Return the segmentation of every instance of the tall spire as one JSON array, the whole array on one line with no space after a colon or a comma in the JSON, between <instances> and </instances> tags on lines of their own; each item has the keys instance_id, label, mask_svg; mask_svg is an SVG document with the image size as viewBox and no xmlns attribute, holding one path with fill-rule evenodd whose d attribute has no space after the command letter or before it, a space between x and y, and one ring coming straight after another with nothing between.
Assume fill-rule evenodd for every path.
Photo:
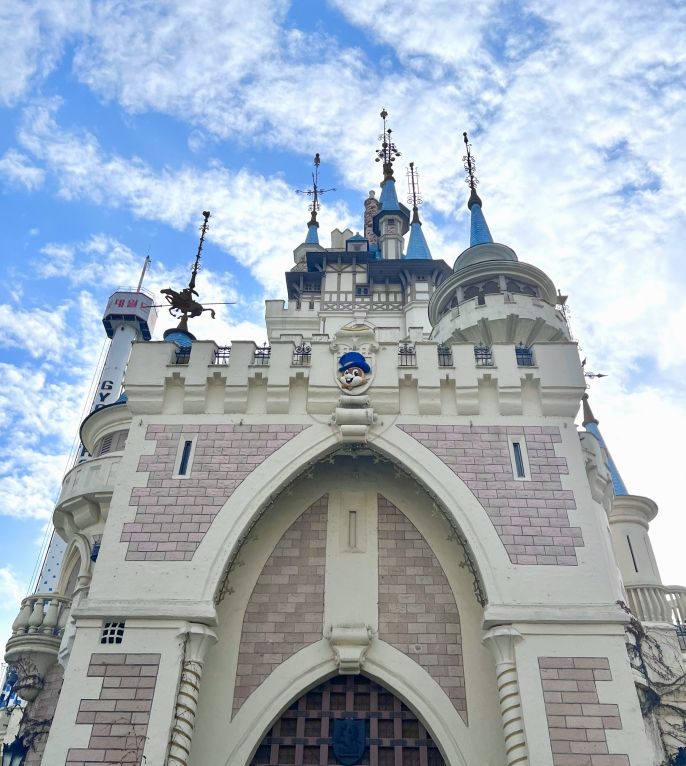
<instances>
[{"instance_id":1,"label":"tall spire","mask_svg":"<svg viewBox=\"0 0 686 766\"><path fill-rule=\"evenodd\" d=\"M309 208L311 215L308 224L308 232L305 241L306 244L319 244L318 235L318 231L319 224L317 220L317 213L320 208L319 197L324 194L331 191L337 191L334 187L327 189L322 189L319 185L319 167L321 162L319 153L316 153L313 161L314 169L312 173L312 188L305 190L296 190L297 193L304 194L311 198L311 202Z\"/></svg>"},{"instance_id":2,"label":"tall spire","mask_svg":"<svg viewBox=\"0 0 686 766\"><path fill-rule=\"evenodd\" d=\"M381 185L382 189L380 200L381 209L386 211L399 210L400 208L395 187L395 180L393 174L393 164L398 156L402 156L392 139L392 129L387 126L386 119L388 116L387 110L383 109L380 114L383 122L383 130L379 138L381 142L381 147L376 153L376 162L382 162L383 172L383 179Z\"/></svg>"},{"instance_id":3,"label":"tall spire","mask_svg":"<svg viewBox=\"0 0 686 766\"><path fill-rule=\"evenodd\" d=\"M180 318L178 326L165 331L164 339L187 345L196 338L188 331L188 318L193 317L198 317L205 311L209 311L212 317L215 318L215 311L211 308L205 308L193 297L199 295L195 288L197 274L199 270L202 250L206 233L209 227L210 211L203 211L203 222L200 228L201 233L188 287L178 291L168 288L161 290L169 305L169 313L176 318Z\"/></svg>"},{"instance_id":4,"label":"tall spire","mask_svg":"<svg viewBox=\"0 0 686 766\"><path fill-rule=\"evenodd\" d=\"M582 397L583 417L582 424L587 432L591 433L596 437L603 448L607 456L607 464L611 477L615 496L623 496L629 494L625 484L599 430L599 422L595 417L590 406L588 394L584 393Z\"/></svg>"},{"instance_id":5,"label":"tall spire","mask_svg":"<svg viewBox=\"0 0 686 766\"><path fill-rule=\"evenodd\" d=\"M466 148L466 155L463 157L464 167L467 173L466 183L470 186L470 196L468 202L468 207L471 213L470 246L472 246L494 242L482 211L482 202L476 191L476 187L479 183L475 174L476 168L475 163L475 159L471 153L471 145L469 142L467 133L463 132L463 137Z\"/></svg>"},{"instance_id":6,"label":"tall spire","mask_svg":"<svg viewBox=\"0 0 686 766\"><path fill-rule=\"evenodd\" d=\"M431 259L431 254L422 230L422 225L419 217L418 208L422 201L419 189L418 171L415 167L414 162L410 162L407 174L408 182L408 201L412 206L413 213L410 228L410 234L407 252L405 257L409 259Z\"/></svg>"}]
</instances>

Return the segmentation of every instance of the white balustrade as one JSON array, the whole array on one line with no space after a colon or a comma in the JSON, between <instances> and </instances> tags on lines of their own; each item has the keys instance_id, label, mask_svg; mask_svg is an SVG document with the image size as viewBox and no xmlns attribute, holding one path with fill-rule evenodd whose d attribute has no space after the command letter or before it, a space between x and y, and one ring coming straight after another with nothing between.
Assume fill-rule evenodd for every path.
<instances>
[{"instance_id":1,"label":"white balustrade","mask_svg":"<svg viewBox=\"0 0 686 766\"><path fill-rule=\"evenodd\" d=\"M22 602L20 611L12 626L12 637L10 641L21 636L36 635L51 637L60 639L64 630L72 599L53 594L38 594L26 597Z\"/></svg>"}]
</instances>

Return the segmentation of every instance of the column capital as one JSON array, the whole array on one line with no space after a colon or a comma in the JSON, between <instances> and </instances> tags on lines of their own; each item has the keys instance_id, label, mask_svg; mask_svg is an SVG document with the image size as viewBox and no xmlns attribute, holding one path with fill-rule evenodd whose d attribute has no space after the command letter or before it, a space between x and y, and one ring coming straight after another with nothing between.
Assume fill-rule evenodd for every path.
<instances>
[{"instance_id":1,"label":"column capital","mask_svg":"<svg viewBox=\"0 0 686 766\"><path fill-rule=\"evenodd\" d=\"M514 652L516 643L523 639L521 633L511 625L499 625L489 630L482 638L482 644L488 647L494 658L497 666L504 664L515 664L515 656Z\"/></svg>"},{"instance_id":2,"label":"column capital","mask_svg":"<svg viewBox=\"0 0 686 766\"><path fill-rule=\"evenodd\" d=\"M191 662L203 665L206 653L218 640L215 632L207 626L201 623L187 622L182 625L177 635L184 639L186 643L184 662Z\"/></svg>"}]
</instances>

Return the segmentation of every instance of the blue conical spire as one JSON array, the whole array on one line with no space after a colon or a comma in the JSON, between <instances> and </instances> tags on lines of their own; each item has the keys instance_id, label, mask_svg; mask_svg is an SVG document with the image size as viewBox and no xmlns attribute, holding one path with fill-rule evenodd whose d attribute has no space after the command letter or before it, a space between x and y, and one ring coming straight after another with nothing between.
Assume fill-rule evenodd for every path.
<instances>
[{"instance_id":1,"label":"blue conical spire","mask_svg":"<svg viewBox=\"0 0 686 766\"><path fill-rule=\"evenodd\" d=\"M607 458L607 465L610 473L615 496L627 496L629 493L616 465L613 460L598 427L599 421L594 417L588 401L588 394L586 393L582 396L583 410L583 420L582 424L587 432L592 433L597 439L605 451Z\"/></svg>"},{"instance_id":2,"label":"blue conical spire","mask_svg":"<svg viewBox=\"0 0 686 766\"><path fill-rule=\"evenodd\" d=\"M472 246L494 242L482 210L482 202L473 188L468 204L471 214L470 239L470 246Z\"/></svg>"},{"instance_id":3,"label":"blue conical spire","mask_svg":"<svg viewBox=\"0 0 686 766\"><path fill-rule=\"evenodd\" d=\"M470 242L470 247L494 242L482 210L482 202L476 191L478 181L475 175L475 163L474 158L471 153L471 146L466 132L464 132L463 137L466 148L466 155L463 157L465 169L468 175L466 180L471 190L468 202L468 207L471 213Z\"/></svg>"},{"instance_id":4,"label":"blue conical spire","mask_svg":"<svg viewBox=\"0 0 686 766\"><path fill-rule=\"evenodd\" d=\"M408 259L425 259L430 260L432 257L424 235L422 229L422 225L418 215L418 209L415 205L413 208L413 216L410 228L410 233L407 251L405 257Z\"/></svg>"},{"instance_id":5,"label":"blue conical spire","mask_svg":"<svg viewBox=\"0 0 686 766\"><path fill-rule=\"evenodd\" d=\"M388 175L383 179L381 186L381 193L379 201L381 210L387 212L400 210L399 203L395 186L395 180L392 175Z\"/></svg>"},{"instance_id":6,"label":"blue conical spire","mask_svg":"<svg viewBox=\"0 0 686 766\"><path fill-rule=\"evenodd\" d=\"M306 244L319 244L318 235L318 231L319 225L316 219L316 211L313 209L310 220L308 223L308 230L305 241Z\"/></svg>"}]
</instances>

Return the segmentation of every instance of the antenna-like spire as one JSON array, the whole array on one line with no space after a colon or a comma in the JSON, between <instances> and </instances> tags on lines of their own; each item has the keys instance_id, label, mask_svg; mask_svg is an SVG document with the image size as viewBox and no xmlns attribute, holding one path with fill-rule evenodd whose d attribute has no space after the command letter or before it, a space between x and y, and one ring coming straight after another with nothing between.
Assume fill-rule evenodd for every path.
<instances>
[{"instance_id":1,"label":"antenna-like spire","mask_svg":"<svg viewBox=\"0 0 686 766\"><path fill-rule=\"evenodd\" d=\"M483 204L477 193L476 188L479 182L476 176L476 166L475 159L472 154L467 132L463 132L463 138L466 148L466 154L463 158L464 168L467 173L467 177L465 181L469 186L471 191L468 203L468 208L471 209L474 204Z\"/></svg>"},{"instance_id":2,"label":"antenna-like spire","mask_svg":"<svg viewBox=\"0 0 686 766\"><path fill-rule=\"evenodd\" d=\"M195 259L191 273L191 279L189 283L189 289L192 293L197 295L195 289L196 277L198 272L205 235L209 227L209 223L210 211L203 211L203 217L204 219L200 229L201 234Z\"/></svg>"},{"instance_id":3,"label":"antenna-like spire","mask_svg":"<svg viewBox=\"0 0 686 766\"><path fill-rule=\"evenodd\" d=\"M466 148L466 155L463 156L464 167L467 173L466 182L470 188L470 196L468 202L468 207L471 212L470 246L493 243L493 239L482 211L482 202L477 193L476 188L479 182L476 176L476 166L475 159L471 152L471 145L468 138L467 132L463 132L463 137Z\"/></svg>"},{"instance_id":4,"label":"antenna-like spire","mask_svg":"<svg viewBox=\"0 0 686 766\"><path fill-rule=\"evenodd\" d=\"M418 172L413 162L410 162L407 172L408 186L408 201L412 206L413 214L410 227L410 234L406 256L405 257L409 259L431 259L431 255L422 230L418 212L418 208L423 202L419 189L419 181Z\"/></svg>"},{"instance_id":5,"label":"antenna-like spire","mask_svg":"<svg viewBox=\"0 0 686 766\"><path fill-rule=\"evenodd\" d=\"M415 167L414 162L410 162L407 173L408 185L408 203L412 204L413 215L411 223L421 223L418 214L418 206L422 204L423 201L419 189L419 180L418 171Z\"/></svg>"},{"instance_id":6,"label":"antenna-like spire","mask_svg":"<svg viewBox=\"0 0 686 766\"><path fill-rule=\"evenodd\" d=\"M180 321L176 331L165 331L165 339L169 333L179 331L188 333L187 321L189 317L198 317L205 311L209 311L214 319L216 314L213 309L204 307L192 297L199 294L195 291L196 277L200 267L200 260L205 236L209 226L208 221L210 217L210 211L203 211L203 222L200 228L201 233L188 287L180 291L176 291L171 288L161 290L169 304L169 313L176 318L180 317Z\"/></svg>"},{"instance_id":7,"label":"antenna-like spire","mask_svg":"<svg viewBox=\"0 0 686 766\"><path fill-rule=\"evenodd\" d=\"M317 152L314 157L313 163L314 169L312 173L312 187L305 190L296 190L296 193L307 195L311 200L309 207L311 215L308 225L308 234L305 242L312 244L318 244L317 229L319 225L317 221L317 213L320 208L320 204L319 200L320 196L328 192L336 191L335 186L327 189L322 189L319 184L319 167L321 162L319 153Z\"/></svg>"},{"instance_id":8,"label":"antenna-like spire","mask_svg":"<svg viewBox=\"0 0 686 766\"><path fill-rule=\"evenodd\" d=\"M386 110L382 109L380 116L383 121L383 131L378 138L381 142L381 147L376 153L376 157L375 162L383 162L383 169L384 181L389 179L394 180L393 175L393 164L396 158L402 155L401 154L392 140L392 131L390 127L387 127L386 118L389 116Z\"/></svg>"}]
</instances>

